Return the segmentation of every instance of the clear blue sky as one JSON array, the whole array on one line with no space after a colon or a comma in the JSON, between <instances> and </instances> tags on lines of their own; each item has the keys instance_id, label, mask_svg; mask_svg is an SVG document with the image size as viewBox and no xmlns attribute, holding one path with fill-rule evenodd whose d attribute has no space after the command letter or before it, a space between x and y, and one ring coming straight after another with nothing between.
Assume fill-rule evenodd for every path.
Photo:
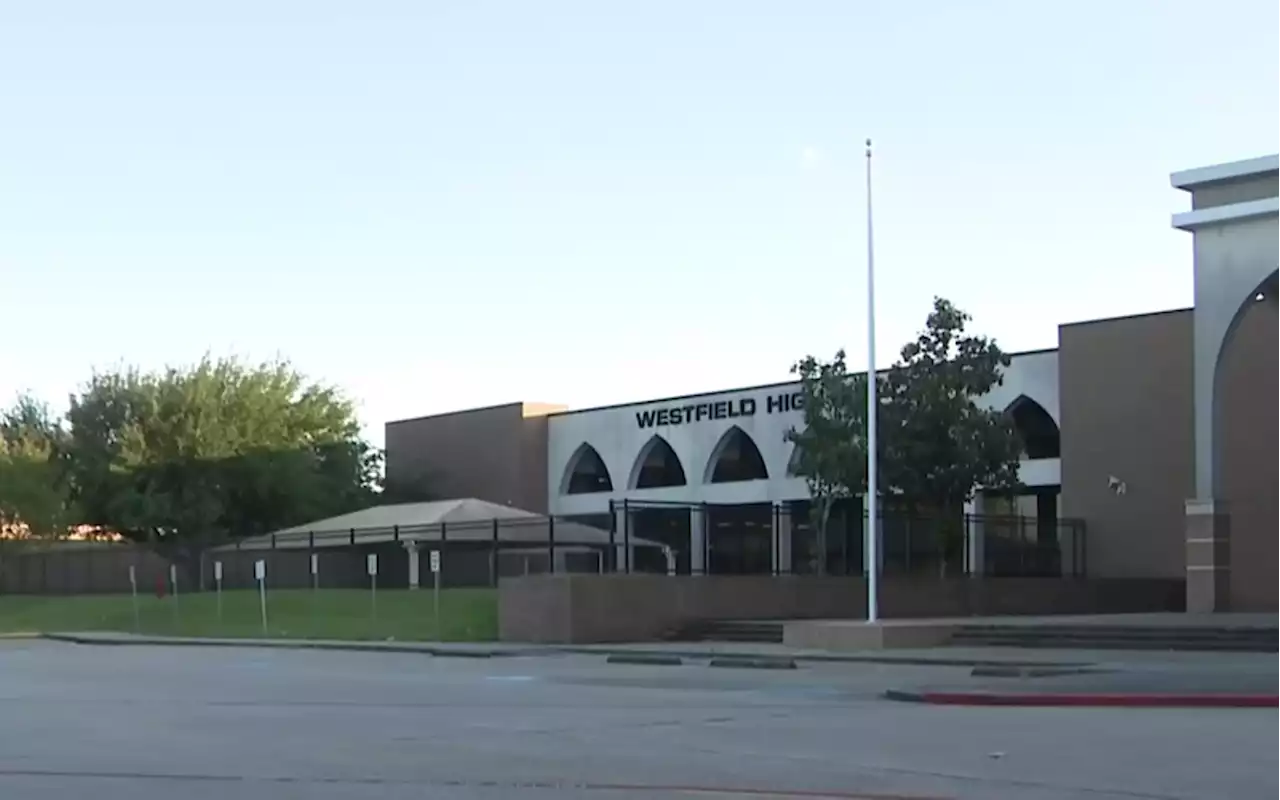
<instances>
[{"instance_id":1,"label":"clear blue sky","mask_svg":"<svg viewBox=\"0 0 1280 800\"><path fill-rule=\"evenodd\" d=\"M954 299L1009 350L1054 346L1056 323L1169 308L1191 303L1190 238L1168 227L1185 200L1167 186L1169 171L1276 152L1280 126L1276 0L1087 0L1071 3L870 1L425 2L0 0L0 282L6 321L0 352L0 398L31 388L59 405L96 365L189 363L204 353L284 357L351 392L376 436L386 419L520 399L562 401L578 407L784 379L795 358L849 347L854 365L865 364L862 138L876 139L879 357L887 361L921 323L934 293Z\"/></svg>"}]
</instances>

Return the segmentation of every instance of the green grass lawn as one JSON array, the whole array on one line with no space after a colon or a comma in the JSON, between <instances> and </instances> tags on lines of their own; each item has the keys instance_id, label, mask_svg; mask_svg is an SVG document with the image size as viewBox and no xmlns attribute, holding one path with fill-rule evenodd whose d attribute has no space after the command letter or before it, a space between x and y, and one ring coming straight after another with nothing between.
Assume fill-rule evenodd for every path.
<instances>
[{"instance_id":1,"label":"green grass lawn","mask_svg":"<svg viewBox=\"0 0 1280 800\"><path fill-rule=\"evenodd\" d=\"M491 641L497 638L497 593L490 589L452 589L440 591L440 630L436 631L432 589L377 591L376 608L369 590L269 590L267 597L267 636L277 638L426 641ZM220 606L216 592L194 593L160 599L150 594L138 595L137 624L131 595L40 596L0 595L0 633L116 631L163 635L224 637L260 637L264 635L258 592L251 590L223 591Z\"/></svg>"}]
</instances>

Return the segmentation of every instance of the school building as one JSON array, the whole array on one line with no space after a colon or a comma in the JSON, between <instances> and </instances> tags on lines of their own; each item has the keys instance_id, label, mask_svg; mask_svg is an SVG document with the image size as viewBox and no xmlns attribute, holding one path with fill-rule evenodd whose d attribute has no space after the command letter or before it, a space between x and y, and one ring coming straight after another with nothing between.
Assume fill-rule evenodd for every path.
<instances>
[{"instance_id":1,"label":"school building","mask_svg":"<svg viewBox=\"0 0 1280 800\"><path fill-rule=\"evenodd\" d=\"M1187 193L1190 208L1171 217L1194 251L1195 305L1187 309L1059 325L1057 348L1013 354L1002 385L980 400L985 406L1010 413L1026 444L1020 477L1027 489L1018 497L980 496L964 511L963 538L950 553L920 526L887 514L880 532L885 571L941 568L977 574L1175 579L1185 581L1187 610L1269 610L1277 608L1277 412L1277 175L1276 155L1174 173L1171 185ZM387 479L405 483L420 480L441 496L474 498L589 524L625 544L630 537L663 543L673 564L650 563L654 555L625 548L618 569L696 574L772 574L813 572L822 558L808 517L806 484L794 474L793 449L784 434L803 423L798 384L788 382L579 410L523 402L387 423ZM826 570L854 574L863 571L861 505L847 504L827 541Z\"/></svg>"}]
</instances>

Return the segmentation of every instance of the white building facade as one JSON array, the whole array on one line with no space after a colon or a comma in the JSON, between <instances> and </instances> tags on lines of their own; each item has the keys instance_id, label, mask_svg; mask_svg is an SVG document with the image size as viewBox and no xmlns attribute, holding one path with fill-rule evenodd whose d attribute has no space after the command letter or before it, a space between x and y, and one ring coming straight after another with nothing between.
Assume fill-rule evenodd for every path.
<instances>
[{"instance_id":1,"label":"white building facade","mask_svg":"<svg viewBox=\"0 0 1280 800\"><path fill-rule=\"evenodd\" d=\"M689 569L695 573L708 570L707 524L698 518L698 507L781 505L809 499L806 482L793 471L794 445L787 440L787 431L804 426L800 383L793 382L554 414L548 419L548 509L552 515L572 517L617 514L620 507L674 506L693 510L688 535ZM987 407L1014 412L1025 408L1051 427L1055 438L1060 424L1057 350L1013 354L1002 384L979 401ZM1060 482L1060 461L1056 450L1023 460L1019 477L1028 488L1056 492ZM778 572L792 570L789 515L772 514L769 568ZM966 563L977 569L976 543L970 543ZM981 513L981 500L967 511ZM1034 497L1027 513L1035 515Z\"/></svg>"}]
</instances>

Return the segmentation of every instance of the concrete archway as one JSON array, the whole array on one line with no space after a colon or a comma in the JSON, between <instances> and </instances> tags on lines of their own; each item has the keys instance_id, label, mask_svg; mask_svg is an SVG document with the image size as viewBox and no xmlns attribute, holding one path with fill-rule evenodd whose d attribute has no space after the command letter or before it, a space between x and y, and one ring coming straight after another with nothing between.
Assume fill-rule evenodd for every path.
<instances>
[{"instance_id":1,"label":"concrete archway","mask_svg":"<svg viewBox=\"0 0 1280 800\"><path fill-rule=\"evenodd\" d=\"M1225 504L1221 474L1219 367L1224 353L1246 309L1275 293L1280 259L1277 244L1280 198L1277 193L1280 157L1268 157L1190 170L1172 175L1172 186L1190 192L1192 210L1173 215L1173 227L1193 233L1195 304L1193 313L1194 417L1194 496L1186 503L1186 608L1193 612L1229 610L1230 602L1230 511Z\"/></svg>"}]
</instances>

